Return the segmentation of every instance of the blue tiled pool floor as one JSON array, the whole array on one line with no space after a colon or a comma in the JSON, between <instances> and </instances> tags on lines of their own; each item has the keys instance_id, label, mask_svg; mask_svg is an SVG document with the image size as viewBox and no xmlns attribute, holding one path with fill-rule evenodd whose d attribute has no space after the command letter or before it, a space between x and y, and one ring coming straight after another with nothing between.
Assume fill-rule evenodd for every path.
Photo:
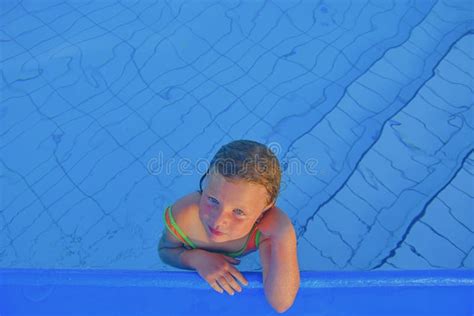
<instances>
[{"instance_id":1,"label":"blue tiled pool floor","mask_svg":"<svg viewBox=\"0 0 474 316\"><path fill-rule=\"evenodd\" d=\"M253 139L271 146L284 166L283 183L278 205L290 215L297 231L299 264L302 270L474 269L474 192L473 81L474 10L470 1L343 1L329 2L291 1L270 2L248 1L124 1L119 3L107 1L8 1L0 3L1 68L0 123L0 268L89 268L175 270L161 263L155 250L163 228L162 217L164 207L183 195L198 188L198 160L209 160L221 145L235 139ZM256 253L245 258L239 268L248 271L262 270ZM189 170L179 170L183 161L190 162Z\"/></svg>"}]
</instances>

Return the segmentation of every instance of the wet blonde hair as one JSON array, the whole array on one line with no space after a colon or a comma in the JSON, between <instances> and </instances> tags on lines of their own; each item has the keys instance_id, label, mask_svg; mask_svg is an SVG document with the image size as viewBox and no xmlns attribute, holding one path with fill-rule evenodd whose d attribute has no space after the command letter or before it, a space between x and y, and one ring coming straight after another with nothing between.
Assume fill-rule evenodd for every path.
<instances>
[{"instance_id":1,"label":"wet blonde hair","mask_svg":"<svg viewBox=\"0 0 474 316\"><path fill-rule=\"evenodd\" d=\"M275 203L279 193L281 178L281 170L279 162L277 158L274 154L267 146L252 140L235 140L221 147L212 159L208 169L201 179L199 185L200 188L198 192L202 195L202 183L205 177L212 172L216 172L224 177L228 180L244 180L249 182L263 185L268 192L267 203Z\"/></svg>"}]
</instances>

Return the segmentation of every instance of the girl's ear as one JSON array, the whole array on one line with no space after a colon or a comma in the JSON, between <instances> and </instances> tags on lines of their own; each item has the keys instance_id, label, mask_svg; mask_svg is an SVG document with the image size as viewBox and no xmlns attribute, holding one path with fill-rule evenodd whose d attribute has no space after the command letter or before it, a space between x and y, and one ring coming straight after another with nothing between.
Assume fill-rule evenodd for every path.
<instances>
[{"instance_id":1,"label":"girl's ear","mask_svg":"<svg viewBox=\"0 0 474 316\"><path fill-rule=\"evenodd\" d=\"M266 212L267 211L264 212L260 215L256 221L257 225L259 223Z\"/></svg>"},{"instance_id":2,"label":"girl's ear","mask_svg":"<svg viewBox=\"0 0 474 316\"><path fill-rule=\"evenodd\" d=\"M275 206L275 202L273 202L269 204L265 209L265 211L261 214L263 214L271 209Z\"/></svg>"},{"instance_id":3,"label":"girl's ear","mask_svg":"<svg viewBox=\"0 0 474 316\"><path fill-rule=\"evenodd\" d=\"M264 215L274 207L275 203L274 202L272 203L265 209L259 217L256 222L258 222L256 223L260 222Z\"/></svg>"}]
</instances>

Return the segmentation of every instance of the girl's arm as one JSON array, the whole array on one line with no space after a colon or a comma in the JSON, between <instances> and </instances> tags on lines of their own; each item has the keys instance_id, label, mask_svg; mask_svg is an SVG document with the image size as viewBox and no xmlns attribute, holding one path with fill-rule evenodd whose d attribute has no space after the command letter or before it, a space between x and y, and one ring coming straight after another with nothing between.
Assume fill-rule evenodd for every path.
<instances>
[{"instance_id":1,"label":"girl's arm","mask_svg":"<svg viewBox=\"0 0 474 316\"><path fill-rule=\"evenodd\" d=\"M197 249L188 249L184 248L182 243L178 240L165 228L159 243L158 248L159 256L162 261L167 264L178 268L190 270L194 270L193 266L190 259L192 252Z\"/></svg>"},{"instance_id":2,"label":"girl's arm","mask_svg":"<svg viewBox=\"0 0 474 316\"><path fill-rule=\"evenodd\" d=\"M159 256L162 261L167 264L178 268L190 270L195 270L193 263L193 258L192 258L198 249L192 249L186 248L182 241L178 240L167 228L165 223L165 225L158 247ZM190 198L191 194L177 200L173 205L172 209L173 217L177 221L185 215L191 203Z\"/></svg>"},{"instance_id":3,"label":"girl's arm","mask_svg":"<svg viewBox=\"0 0 474 316\"><path fill-rule=\"evenodd\" d=\"M262 223L263 228L262 233L270 236L259 245L260 256L263 268L263 276L265 295L269 303L277 312L282 313L291 307L299 289L300 283L300 277L297 256L297 251L296 236L294 228L290 220L286 214L277 208L277 211L266 219L266 223Z\"/></svg>"}]
</instances>

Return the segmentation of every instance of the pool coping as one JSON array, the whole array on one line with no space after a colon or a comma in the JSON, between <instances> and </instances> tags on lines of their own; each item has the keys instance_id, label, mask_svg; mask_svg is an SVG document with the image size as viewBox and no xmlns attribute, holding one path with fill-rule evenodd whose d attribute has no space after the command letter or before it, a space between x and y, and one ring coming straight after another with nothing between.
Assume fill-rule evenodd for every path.
<instances>
[{"instance_id":1,"label":"pool coping","mask_svg":"<svg viewBox=\"0 0 474 316\"><path fill-rule=\"evenodd\" d=\"M132 270L76 269L41 269L4 268L0 270L0 286L19 285L91 285L111 287L120 286L154 287L173 288L196 288L208 289L209 287L195 271L166 271ZM439 286L474 286L474 270L466 269L461 270L443 269L435 270L388 270L366 271L300 271L301 280L300 288L337 288L360 287ZM263 288L262 272L249 272L241 271L249 282L248 288Z\"/></svg>"}]
</instances>

